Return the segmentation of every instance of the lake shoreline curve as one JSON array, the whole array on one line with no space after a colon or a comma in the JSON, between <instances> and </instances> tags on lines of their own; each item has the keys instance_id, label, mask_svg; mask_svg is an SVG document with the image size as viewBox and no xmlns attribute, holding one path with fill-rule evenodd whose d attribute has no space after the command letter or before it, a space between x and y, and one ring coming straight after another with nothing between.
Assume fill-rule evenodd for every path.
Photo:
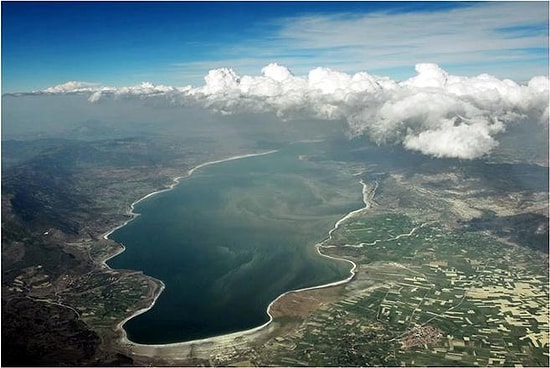
<instances>
[{"instance_id":1,"label":"lake shoreline curve","mask_svg":"<svg viewBox=\"0 0 550 368\"><path fill-rule=\"evenodd\" d=\"M206 344L210 345L216 343L225 344L235 339L255 334L267 328L274 320L271 309L276 302L288 294L336 286L348 283L355 277L357 266L352 260L330 256L321 251L323 244L332 239L332 235L344 221L357 215L370 207L367 185L361 180L364 207L352 211L347 214L337 221L324 240L314 245L319 256L349 263L351 267L347 278L335 282L287 291L279 295L267 306L266 310L269 320L262 325L241 331L194 340L161 344L144 344L131 341L123 327L125 323L153 308L157 300L165 288L165 284L160 280L150 276L146 276L160 284L150 305L136 311L117 324L116 331L120 333L119 343L123 346L130 348L133 354L147 356L158 355L157 349L174 349ZM196 170L206 166L251 157L261 156L278 152L278 150L271 150L266 152L238 155L223 159L205 162L192 168L184 175L175 177L172 184L167 188L152 192L133 202L127 214L131 216L128 220L103 234L102 238L106 240L113 240L108 237L117 230L125 226L141 214L133 212L137 204L158 194L172 190L184 179L191 177ZM109 268L107 261L123 253L126 249L123 244L119 243L121 249L102 261L103 266Z\"/></svg>"}]
</instances>

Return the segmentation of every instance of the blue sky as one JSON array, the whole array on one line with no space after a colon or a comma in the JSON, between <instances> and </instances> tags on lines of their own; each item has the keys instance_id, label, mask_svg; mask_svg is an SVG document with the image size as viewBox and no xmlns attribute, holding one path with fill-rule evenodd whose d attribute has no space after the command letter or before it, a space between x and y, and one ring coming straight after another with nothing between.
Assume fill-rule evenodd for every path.
<instances>
[{"instance_id":1,"label":"blue sky","mask_svg":"<svg viewBox=\"0 0 550 368\"><path fill-rule=\"evenodd\" d=\"M422 62L438 63L450 73L465 75L490 74L522 81L536 75L548 75L548 3L496 3L340 2L183 3L105 2L94 3L2 2L2 92L38 90L71 80L93 82L114 86L133 85L145 81L179 86L202 84L202 78L211 68L232 67L237 73L257 75L262 67L271 62L277 62L290 68L297 75L305 74L312 68L323 66L350 73L361 71L402 79L414 75L414 64Z\"/></svg>"}]
</instances>

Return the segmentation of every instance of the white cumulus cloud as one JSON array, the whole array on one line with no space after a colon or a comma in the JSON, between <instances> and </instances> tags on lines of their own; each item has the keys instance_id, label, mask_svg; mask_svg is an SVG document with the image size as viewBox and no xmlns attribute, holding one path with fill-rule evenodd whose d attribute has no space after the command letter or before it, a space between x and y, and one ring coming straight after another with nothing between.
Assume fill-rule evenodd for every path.
<instances>
[{"instance_id":1,"label":"white cumulus cloud","mask_svg":"<svg viewBox=\"0 0 550 368\"><path fill-rule=\"evenodd\" d=\"M68 93L85 92L94 91L97 87L97 83L84 82L80 81L68 81L68 82L47 88L42 92L54 94L59 93Z\"/></svg>"},{"instance_id":2,"label":"white cumulus cloud","mask_svg":"<svg viewBox=\"0 0 550 368\"><path fill-rule=\"evenodd\" d=\"M485 155L498 145L498 134L504 132L507 125L531 119L548 125L549 105L549 78L544 76L533 77L525 86L511 80L498 78L485 74L474 77L450 75L435 64L416 64L417 75L407 80L399 81L362 72L349 74L322 67L315 68L305 76L296 76L286 67L273 63L263 68L259 76L239 76L233 70L226 68L211 70L205 78L205 85L197 87L188 86L182 88L144 83L138 86L117 88L85 85L73 82L47 89L43 93L90 93L89 101L95 102L106 96L127 97L169 96L170 100L185 104L195 104L224 114L243 113L272 112L285 119L309 117L334 120L347 120L351 135L364 136L380 144L402 144L405 148L436 157L449 157L472 159Z\"/></svg>"}]
</instances>

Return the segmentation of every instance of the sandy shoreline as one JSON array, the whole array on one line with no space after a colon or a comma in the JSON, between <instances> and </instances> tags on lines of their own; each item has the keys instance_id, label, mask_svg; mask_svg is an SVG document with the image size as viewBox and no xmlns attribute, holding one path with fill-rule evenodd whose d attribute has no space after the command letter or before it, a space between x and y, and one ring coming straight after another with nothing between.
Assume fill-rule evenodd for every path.
<instances>
[{"instance_id":1,"label":"sandy shoreline","mask_svg":"<svg viewBox=\"0 0 550 368\"><path fill-rule=\"evenodd\" d=\"M158 354L158 349L168 349L171 353L175 352L173 348L179 348L190 347L202 344L226 343L236 338L256 334L270 325L274 319L271 313L272 306L280 299L288 294L330 287L344 284L352 280L355 276L357 265L352 261L347 259L330 256L322 253L321 249L321 245L332 238L332 235L343 222L348 219L369 208L367 185L361 180L364 207L350 212L336 222L334 226L328 233L327 239L315 245L317 251L320 256L335 260L347 262L351 264L350 275L345 279L325 284L300 289L290 290L281 294L268 305L266 312L270 319L262 325L247 330L195 340L181 342L162 344L141 344L129 340L123 326L127 321L149 310L155 305L156 301L166 286L159 280L161 286L150 306L141 309L126 318L117 325L117 329L121 332L122 336L120 340L121 344L131 348L134 353L147 356L148 355ZM178 184L181 179L190 177L196 170L209 165L250 157L267 155L278 151L276 149L262 153L241 155L219 160L211 161L198 165L188 171L186 175L174 178L172 183L169 188L150 193L132 203L128 213L132 217L120 225L107 232L103 236L104 239L108 239L109 235L127 224L140 214L134 213L135 205L144 200L159 193L165 192L171 190ZM106 261L124 252L125 248L123 244L120 251L101 262L107 267Z\"/></svg>"}]
</instances>

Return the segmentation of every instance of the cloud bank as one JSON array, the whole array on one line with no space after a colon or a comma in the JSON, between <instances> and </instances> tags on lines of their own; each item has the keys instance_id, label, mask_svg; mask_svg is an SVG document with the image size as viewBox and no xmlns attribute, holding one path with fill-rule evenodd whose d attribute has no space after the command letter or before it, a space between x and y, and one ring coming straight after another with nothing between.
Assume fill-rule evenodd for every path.
<instances>
[{"instance_id":1,"label":"cloud bank","mask_svg":"<svg viewBox=\"0 0 550 368\"><path fill-rule=\"evenodd\" d=\"M34 93L58 94L77 93L89 94L89 102L97 102L106 97L126 98L162 96L177 104L196 105L224 114L272 112L285 119L309 117L332 120L347 120L351 136L365 136L379 144L401 144L407 149L436 157L449 157L465 159L477 158L487 154L498 145L498 134L504 132L507 125L533 119L548 126L549 108L549 78L542 76L534 77L527 84L521 85L509 79L501 80L487 74L471 77L450 75L435 64L416 64L416 76L404 81L398 81L361 72L352 75L321 67L311 70L306 77L296 76L286 67L273 63L263 68L260 76L239 76L233 70L226 68L212 70L204 77L205 85L198 87L175 87L145 83L137 86L117 88L70 82Z\"/></svg>"}]
</instances>

